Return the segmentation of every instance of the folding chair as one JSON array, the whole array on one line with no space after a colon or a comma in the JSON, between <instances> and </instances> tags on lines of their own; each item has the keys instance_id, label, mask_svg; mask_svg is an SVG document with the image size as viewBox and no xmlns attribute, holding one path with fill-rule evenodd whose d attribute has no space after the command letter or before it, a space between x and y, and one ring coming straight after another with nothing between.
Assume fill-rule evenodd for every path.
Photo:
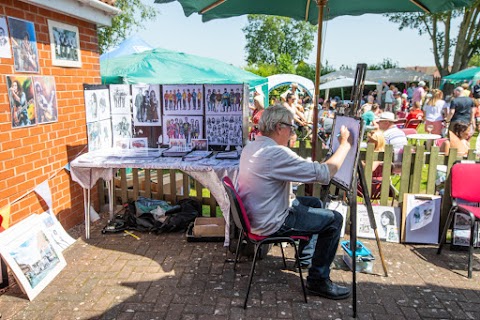
<instances>
[{"instance_id":1,"label":"folding chair","mask_svg":"<svg viewBox=\"0 0 480 320\"><path fill-rule=\"evenodd\" d=\"M399 119L395 120L394 124L399 128L401 128L399 129L405 128L406 120L407 119L402 118L404 119Z\"/></svg>"},{"instance_id":2,"label":"folding chair","mask_svg":"<svg viewBox=\"0 0 480 320\"><path fill-rule=\"evenodd\" d=\"M240 237L237 244L236 253L234 264L234 269L235 271L240 252L240 246L244 239L254 245L254 257L251 268L246 296L244 302L243 308L246 309L249 294L257 260L260 251L259 249L263 244L280 243L289 243L295 248L295 254L296 264L298 268L300 279L305 301L307 304L307 297L301 268L299 260L297 245L296 245L295 240L309 240L309 236L262 236L251 233L251 229L249 219L242 201L238 195L231 180L227 177L223 177L223 183L230 201L230 212L236 225L240 230ZM283 247L280 245L284 266L286 269L286 262Z\"/></svg>"},{"instance_id":3,"label":"folding chair","mask_svg":"<svg viewBox=\"0 0 480 320\"><path fill-rule=\"evenodd\" d=\"M450 210L441 236L440 243L437 254L440 254L445 240L447 231L450 226L455 213L460 212L470 216L470 238L468 264L468 278L472 278L472 268L475 233L475 222L480 220L480 207L472 206L471 203L480 203L480 178L480 163L465 163L457 162L452 166L450 175L451 181L451 188L452 206Z\"/></svg>"},{"instance_id":4,"label":"folding chair","mask_svg":"<svg viewBox=\"0 0 480 320\"><path fill-rule=\"evenodd\" d=\"M421 119L411 119L405 124L405 128L409 128L416 129L422 121Z\"/></svg>"}]
</instances>

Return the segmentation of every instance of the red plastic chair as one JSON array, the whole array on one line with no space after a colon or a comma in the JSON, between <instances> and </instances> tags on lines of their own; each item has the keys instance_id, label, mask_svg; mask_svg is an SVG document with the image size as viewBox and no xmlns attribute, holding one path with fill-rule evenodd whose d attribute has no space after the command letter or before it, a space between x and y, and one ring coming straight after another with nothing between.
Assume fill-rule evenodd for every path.
<instances>
[{"instance_id":1,"label":"red plastic chair","mask_svg":"<svg viewBox=\"0 0 480 320\"><path fill-rule=\"evenodd\" d=\"M404 135L417 134L417 130L412 128L402 128L401 130L406 134Z\"/></svg>"},{"instance_id":2,"label":"red plastic chair","mask_svg":"<svg viewBox=\"0 0 480 320\"><path fill-rule=\"evenodd\" d=\"M299 260L297 247L295 240L307 240L311 239L307 236L262 236L251 233L251 228L248 216L242 201L236 191L232 182L228 177L223 177L223 183L230 201L230 212L234 221L236 226L240 229L240 237L237 244L236 253L234 264L234 270L236 270L236 266L239 256L241 243L245 240L253 244L254 246L254 257L249 278L249 282L243 308L246 309L247 302L255 269L257 258L260 252L259 248L264 244L279 243L289 243L294 247L296 263L299 273L305 301L307 304L307 297L302 272ZM281 250L285 269L286 267L286 262L282 245L280 246Z\"/></svg>"},{"instance_id":3,"label":"red plastic chair","mask_svg":"<svg viewBox=\"0 0 480 320\"><path fill-rule=\"evenodd\" d=\"M438 147L441 147L444 142L448 140L448 138L440 138L434 141L434 145Z\"/></svg>"},{"instance_id":4,"label":"red plastic chair","mask_svg":"<svg viewBox=\"0 0 480 320\"><path fill-rule=\"evenodd\" d=\"M441 253L442 247L445 241L447 231L451 224L455 213L460 212L470 216L470 240L469 247L468 270L468 278L472 278L472 268L475 233L475 222L480 220L480 207L472 206L469 204L474 203L480 203L480 163L465 163L457 162L452 166L450 175L451 181L451 188L452 206L449 212L442 234L437 254ZM460 203L462 202L466 202L466 204Z\"/></svg>"},{"instance_id":5,"label":"red plastic chair","mask_svg":"<svg viewBox=\"0 0 480 320\"><path fill-rule=\"evenodd\" d=\"M411 119L405 124L405 128L409 128L416 129L422 121L421 119Z\"/></svg>"},{"instance_id":6,"label":"red plastic chair","mask_svg":"<svg viewBox=\"0 0 480 320\"><path fill-rule=\"evenodd\" d=\"M405 128L406 123L406 119L396 119L398 120L394 120L396 121L394 122L397 127L403 129L401 128Z\"/></svg>"}]
</instances>

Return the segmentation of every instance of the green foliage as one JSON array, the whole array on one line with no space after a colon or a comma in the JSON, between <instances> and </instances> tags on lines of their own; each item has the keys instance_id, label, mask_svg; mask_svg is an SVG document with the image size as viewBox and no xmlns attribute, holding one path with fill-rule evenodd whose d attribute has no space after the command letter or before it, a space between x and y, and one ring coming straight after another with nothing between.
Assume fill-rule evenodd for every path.
<instances>
[{"instance_id":1,"label":"green foliage","mask_svg":"<svg viewBox=\"0 0 480 320\"><path fill-rule=\"evenodd\" d=\"M382 62L381 63L368 65L368 70L380 70L398 68L399 66L398 61L395 61L395 63L392 59L388 58L384 58Z\"/></svg>"},{"instance_id":2,"label":"green foliage","mask_svg":"<svg viewBox=\"0 0 480 320\"><path fill-rule=\"evenodd\" d=\"M245 70L253 73L263 77L267 77L271 75L277 74L277 66L272 64L268 64L262 63L263 64L259 64L256 66L250 65L246 67L245 66Z\"/></svg>"},{"instance_id":3,"label":"green foliage","mask_svg":"<svg viewBox=\"0 0 480 320\"><path fill-rule=\"evenodd\" d=\"M317 27L305 22L283 17L260 15L248 15L248 25L242 29L246 38L246 43L247 61L249 65L258 65L263 63L272 64L279 64L281 59L285 62L284 58L280 58L288 53L294 66L299 62L307 59L314 45L313 42L316 29Z\"/></svg>"},{"instance_id":4,"label":"green foliage","mask_svg":"<svg viewBox=\"0 0 480 320\"><path fill-rule=\"evenodd\" d=\"M115 7L119 8L122 12L113 18L111 27L98 27L98 40L100 53L104 53L110 48L116 46L131 34L139 29L144 28L143 25L147 20L152 20L157 16L158 12L153 6L147 5L140 0L116 0Z\"/></svg>"},{"instance_id":5,"label":"green foliage","mask_svg":"<svg viewBox=\"0 0 480 320\"><path fill-rule=\"evenodd\" d=\"M473 67L480 66L480 54L477 54L473 56L470 60L468 64L469 67Z\"/></svg>"},{"instance_id":6,"label":"green foliage","mask_svg":"<svg viewBox=\"0 0 480 320\"><path fill-rule=\"evenodd\" d=\"M435 64L442 76L457 72L467 67L468 63L475 55L480 53L480 0L476 0L472 6L456 10L433 14L423 13L408 13L386 14L390 21L399 24L399 30L406 28L417 30L420 35L425 34L429 36L432 42L434 58ZM452 21L460 21L457 36L452 36ZM451 66L451 71L448 67Z\"/></svg>"},{"instance_id":7,"label":"green foliage","mask_svg":"<svg viewBox=\"0 0 480 320\"><path fill-rule=\"evenodd\" d=\"M293 63L292 58L289 54L281 54L278 59L277 72L283 74L294 74L295 72L295 67Z\"/></svg>"}]
</instances>

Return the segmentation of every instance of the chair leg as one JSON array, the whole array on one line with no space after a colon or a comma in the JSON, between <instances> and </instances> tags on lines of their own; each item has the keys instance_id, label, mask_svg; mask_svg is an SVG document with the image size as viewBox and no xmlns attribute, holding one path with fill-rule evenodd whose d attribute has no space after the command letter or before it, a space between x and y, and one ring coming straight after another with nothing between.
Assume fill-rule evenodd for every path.
<instances>
[{"instance_id":1,"label":"chair leg","mask_svg":"<svg viewBox=\"0 0 480 320\"><path fill-rule=\"evenodd\" d=\"M468 278L472 278L473 264L474 241L475 239L475 222L476 222L474 214L470 214L471 224L470 241L469 248L468 267Z\"/></svg>"},{"instance_id":2,"label":"chair leg","mask_svg":"<svg viewBox=\"0 0 480 320\"><path fill-rule=\"evenodd\" d=\"M250 273L246 296L244 302L243 308L246 309L248 298L254 273L256 262L259 251L261 244L255 244L254 257Z\"/></svg>"},{"instance_id":3,"label":"chair leg","mask_svg":"<svg viewBox=\"0 0 480 320\"><path fill-rule=\"evenodd\" d=\"M441 238L440 239L440 243L437 252L437 254L441 254L441 251L444 244L446 240L446 234L449 227L452 221L454 214L456 210L455 207L452 207L447 217L446 223L442 232Z\"/></svg>"},{"instance_id":4,"label":"chair leg","mask_svg":"<svg viewBox=\"0 0 480 320\"><path fill-rule=\"evenodd\" d=\"M303 277L302 271L299 259L298 251L297 246L295 242L293 242L293 247L294 245L296 263L298 268L298 271L300 276L301 284L304 296L305 303L308 303L307 298L306 290Z\"/></svg>"},{"instance_id":5,"label":"chair leg","mask_svg":"<svg viewBox=\"0 0 480 320\"><path fill-rule=\"evenodd\" d=\"M241 244L243 241L243 230L240 230L240 236L238 240L237 246L235 254L234 267L234 272L236 269L236 264L237 264L240 253L240 250Z\"/></svg>"},{"instance_id":6,"label":"chair leg","mask_svg":"<svg viewBox=\"0 0 480 320\"><path fill-rule=\"evenodd\" d=\"M279 243L282 255L284 265L284 269L286 269L287 268L286 261L283 248L282 244L284 243Z\"/></svg>"}]
</instances>

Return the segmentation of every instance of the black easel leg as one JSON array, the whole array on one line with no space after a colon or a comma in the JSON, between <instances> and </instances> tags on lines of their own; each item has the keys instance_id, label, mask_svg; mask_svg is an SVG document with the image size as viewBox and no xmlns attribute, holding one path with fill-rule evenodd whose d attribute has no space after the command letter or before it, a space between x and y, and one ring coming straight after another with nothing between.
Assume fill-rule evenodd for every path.
<instances>
[{"instance_id":1,"label":"black easel leg","mask_svg":"<svg viewBox=\"0 0 480 320\"><path fill-rule=\"evenodd\" d=\"M357 301L356 278L356 262L357 236L357 224L356 222L357 218L357 214L356 187L353 192L352 190L349 195L350 217L350 246L352 253L352 297L353 317L356 318L357 316ZM356 177L354 177L352 185L357 186Z\"/></svg>"},{"instance_id":2,"label":"black easel leg","mask_svg":"<svg viewBox=\"0 0 480 320\"><path fill-rule=\"evenodd\" d=\"M364 192L364 199L371 227L374 231L375 236L378 249L381 261L385 276L389 277L386 265L381 246L381 244L376 223L374 216L371 200L368 193L368 189L365 176L364 169L361 163L359 163L357 170L362 189ZM355 203L356 205L356 200Z\"/></svg>"}]
</instances>

